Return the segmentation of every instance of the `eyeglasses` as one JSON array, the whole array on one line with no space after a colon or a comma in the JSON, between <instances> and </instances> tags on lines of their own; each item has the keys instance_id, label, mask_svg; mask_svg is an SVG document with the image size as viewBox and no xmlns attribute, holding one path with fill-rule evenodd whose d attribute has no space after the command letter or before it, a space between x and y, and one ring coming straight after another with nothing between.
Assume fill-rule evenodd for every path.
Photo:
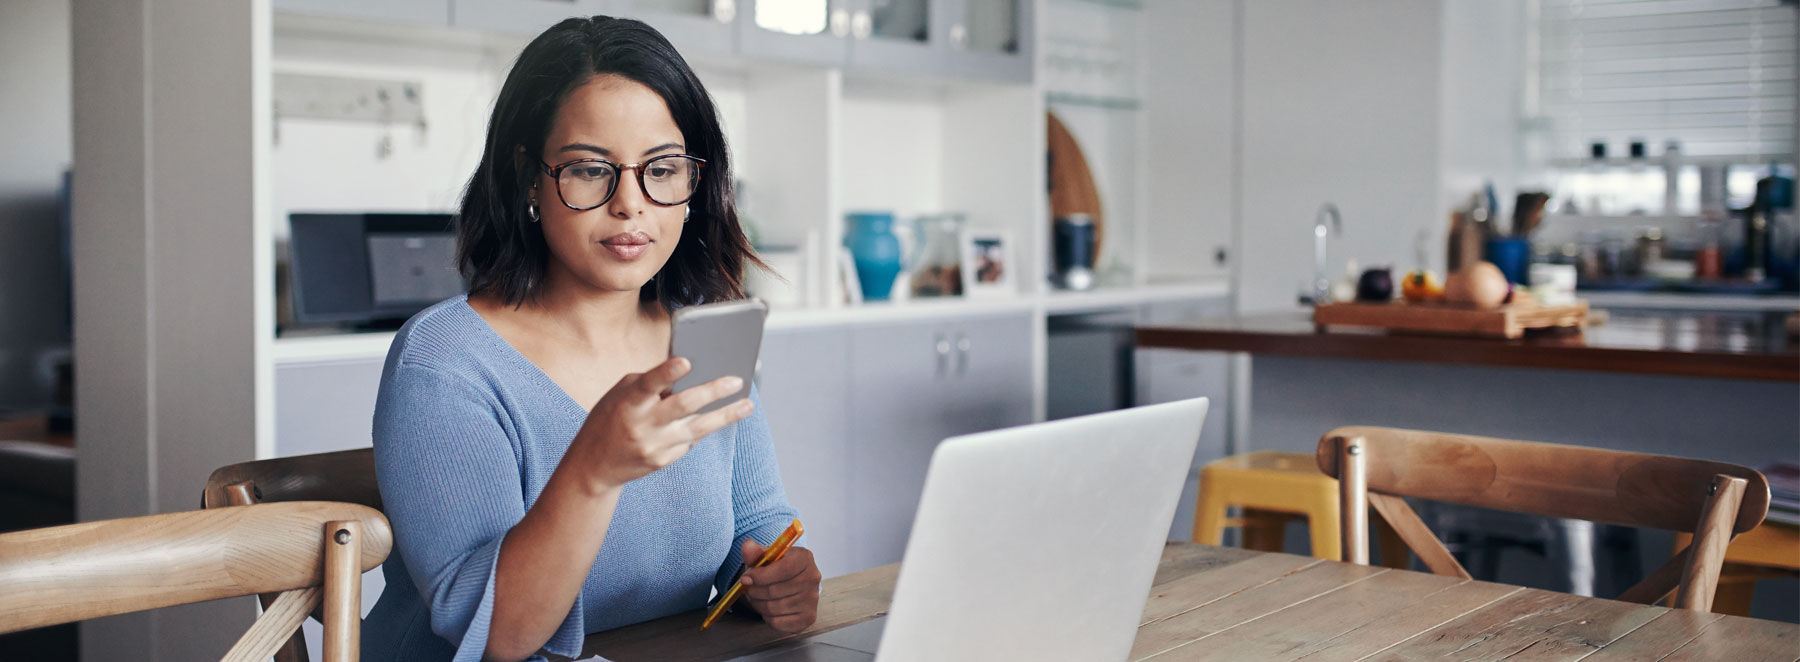
<instances>
[{"instance_id":1,"label":"eyeglasses","mask_svg":"<svg viewBox=\"0 0 1800 662\"><path fill-rule=\"evenodd\" d=\"M664 206L680 205L692 199L706 161L697 157L679 153L654 157L641 163L618 165L602 159L580 159L553 166L539 161L545 172L555 181L559 198L567 208L578 211L592 210L605 204L614 196L622 170L635 170L640 188L652 202Z\"/></svg>"}]
</instances>

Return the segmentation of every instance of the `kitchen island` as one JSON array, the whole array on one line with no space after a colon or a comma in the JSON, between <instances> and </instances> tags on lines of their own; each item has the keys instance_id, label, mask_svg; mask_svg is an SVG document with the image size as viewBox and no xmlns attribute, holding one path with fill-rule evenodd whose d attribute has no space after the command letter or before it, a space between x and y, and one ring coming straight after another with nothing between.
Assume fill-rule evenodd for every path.
<instances>
[{"instance_id":1,"label":"kitchen island","mask_svg":"<svg viewBox=\"0 0 1800 662\"><path fill-rule=\"evenodd\" d=\"M1755 466L1778 460L1800 461L1800 354L1783 327L1784 313L1749 312L1643 311L1619 308L1608 311L1605 321L1578 334L1534 336L1516 340L1397 334L1350 328L1317 329L1304 311L1220 318L1193 323L1138 326L1136 336L1139 349L1232 353L1240 367L1228 416L1208 422L1233 426L1231 453L1265 449L1312 454L1322 434L1344 425L1391 426L1699 458ZM1759 586L1752 615L1791 621L1800 616L1792 579ZM1671 541L1665 532L1640 530L1637 538L1641 568L1654 568L1668 557ZM1533 583L1528 577L1513 577L1515 583ZM1293 530L1289 541L1306 539Z\"/></svg>"}]
</instances>

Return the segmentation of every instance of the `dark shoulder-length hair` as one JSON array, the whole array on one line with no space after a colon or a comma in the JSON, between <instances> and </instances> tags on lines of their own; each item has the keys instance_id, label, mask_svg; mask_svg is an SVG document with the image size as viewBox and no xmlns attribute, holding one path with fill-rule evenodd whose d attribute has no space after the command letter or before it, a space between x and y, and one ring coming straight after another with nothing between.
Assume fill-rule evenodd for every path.
<instances>
[{"instance_id":1,"label":"dark shoulder-length hair","mask_svg":"<svg viewBox=\"0 0 1800 662\"><path fill-rule=\"evenodd\" d=\"M534 299L543 283L551 255L541 229L528 215L528 192L540 170L541 151L558 108L571 90L599 74L616 74L644 85L663 98L685 140L687 152L706 161L682 236L665 266L640 291L640 301L658 301L666 308L742 298L742 272L748 264L766 268L754 254L740 226L734 207L729 155L713 101L685 60L658 31L637 20L597 16L567 19L546 30L525 47L507 77L492 112L481 162L467 185L457 222L459 268L473 294L492 294L510 306Z\"/></svg>"}]
</instances>

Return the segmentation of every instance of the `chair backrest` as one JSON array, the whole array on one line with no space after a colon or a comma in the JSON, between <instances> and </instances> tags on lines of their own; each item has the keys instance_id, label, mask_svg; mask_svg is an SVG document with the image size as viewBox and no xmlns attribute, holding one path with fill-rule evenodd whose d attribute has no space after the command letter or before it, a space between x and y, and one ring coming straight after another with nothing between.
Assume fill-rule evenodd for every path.
<instances>
[{"instance_id":1,"label":"chair backrest","mask_svg":"<svg viewBox=\"0 0 1800 662\"><path fill-rule=\"evenodd\" d=\"M380 511L382 506L375 473L372 448L333 452L253 461L224 466L211 473L203 492L202 507L207 509L231 506L298 501L333 501L360 504ZM296 631L274 655L275 662L310 662L303 634ZM266 610L279 598L275 593L258 596ZM313 616L323 622L324 614L318 613Z\"/></svg>"},{"instance_id":2,"label":"chair backrest","mask_svg":"<svg viewBox=\"0 0 1800 662\"><path fill-rule=\"evenodd\" d=\"M1650 603L1679 587L1676 606L1709 611L1725 546L1732 536L1757 527L1766 515L1770 499L1767 481L1758 471L1739 465L1675 457L1423 431L1375 427L1343 427L1325 434L1316 450L1320 471L1340 479L1344 559L1367 564L1366 511L1373 506L1435 574L1470 576L1400 497L1412 497L1538 515L1695 533L1694 543L1619 599Z\"/></svg>"},{"instance_id":3,"label":"chair backrest","mask_svg":"<svg viewBox=\"0 0 1800 662\"><path fill-rule=\"evenodd\" d=\"M375 474L372 448L253 461L226 466L213 471L206 483L202 505L206 508L243 504L234 502L230 494L230 485L249 482L256 503L315 500L354 503L381 510L382 506Z\"/></svg>"},{"instance_id":4,"label":"chair backrest","mask_svg":"<svg viewBox=\"0 0 1800 662\"><path fill-rule=\"evenodd\" d=\"M321 599L326 606L327 660L354 660L360 609L360 573L379 565L392 549L392 534L384 515L367 507L349 503L295 502L175 513L65 525L0 535L0 633L197 602L269 592L281 594L225 656L226 660L267 660Z\"/></svg>"}]
</instances>

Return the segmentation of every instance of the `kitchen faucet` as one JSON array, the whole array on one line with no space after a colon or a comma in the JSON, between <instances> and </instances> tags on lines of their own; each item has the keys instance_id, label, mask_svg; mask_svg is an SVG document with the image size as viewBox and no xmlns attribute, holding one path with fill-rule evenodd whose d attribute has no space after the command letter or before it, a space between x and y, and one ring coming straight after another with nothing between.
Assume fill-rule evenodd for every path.
<instances>
[{"instance_id":1,"label":"kitchen faucet","mask_svg":"<svg viewBox=\"0 0 1800 662\"><path fill-rule=\"evenodd\" d=\"M1340 213L1334 203L1326 202L1319 209L1315 217L1313 232L1315 269L1310 304L1322 304L1330 301L1331 281L1326 272L1326 255L1328 235L1334 233L1341 237L1342 233L1342 225Z\"/></svg>"}]
</instances>

